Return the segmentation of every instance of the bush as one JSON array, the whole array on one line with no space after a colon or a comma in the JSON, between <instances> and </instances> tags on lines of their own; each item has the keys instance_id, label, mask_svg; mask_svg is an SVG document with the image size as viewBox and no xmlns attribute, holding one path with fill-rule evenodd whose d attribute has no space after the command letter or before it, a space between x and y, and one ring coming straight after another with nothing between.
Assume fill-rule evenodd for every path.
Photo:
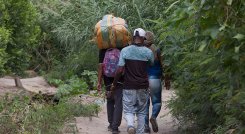
<instances>
[{"instance_id":1,"label":"bush","mask_svg":"<svg viewBox=\"0 0 245 134\"><path fill-rule=\"evenodd\" d=\"M162 47L166 58L169 62L173 75L176 97L169 102L169 106L173 115L180 121L180 126L184 127L193 126L196 128L195 132L200 133L245 133L245 118L244 114L245 104L243 100L245 92L245 84L241 81L245 81L244 42L245 29L244 24L244 9L244 4L241 0L233 1L228 1L218 0L214 1L210 0L201 1L197 0L188 0L181 2L179 1L172 4L167 11L174 13L164 22L158 20L155 29L165 26L165 29L159 29L158 35L164 44Z\"/></svg>"},{"instance_id":2,"label":"bush","mask_svg":"<svg viewBox=\"0 0 245 134\"><path fill-rule=\"evenodd\" d=\"M70 121L73 117L78 116L92 116L96 115L99 110L99 106L95 104L85 105L80 104L76 103L70 103L68 98L64 98L56 105L46 104L40 103L37 101L32 101L30 97L26 96L14 96L16 97L5 96L5 98L0 98L0 133L7 133L11 134L20 133L30 133L34 134L41 133L50 134L61 133L65 122Z\"/></svg>"},{"instance_id":3,"label":"bush","mask_svg":"<svg viewBox=\"0 0 245 134\"><path fill-rule=\"evenodd\" d=\"M92 71L84 70L84 71L81 75L82 77L86 82L89 87L90 91L91 90L97 89L97 85L98 77L97 79L98 74L97 76L97 71Z\"/></svg>"},{"instance_id":4,"label":"bush","mask_svg":"<svg viewBox=\"0 0 245 134\"><path fill-rule=\"evenodd\" d=\"M71 78L64 81L63 81L59 79L54 79L50 78L48 82L52 84L56 84L58 86L58 90L55 96L56 99L58 99L69 96L80 94L84 94L88 93L89 89L89 88L86 82L78 77L76 76L75 76L71 77Z\"/></svg>"}]
</instances>

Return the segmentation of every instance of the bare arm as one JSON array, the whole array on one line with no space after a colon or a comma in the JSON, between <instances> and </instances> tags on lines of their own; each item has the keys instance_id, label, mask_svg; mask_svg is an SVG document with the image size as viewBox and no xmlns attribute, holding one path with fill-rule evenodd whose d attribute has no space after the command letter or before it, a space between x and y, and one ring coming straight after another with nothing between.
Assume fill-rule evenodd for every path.
<instances>
[{"instance_id":1,"label":"bare arm","mask_svg":"<svg viewBox=\"0 0 245 134\"><path fill-rule=\"evenodd\" d=\"M123 74L124 66L119 66L118 70L117 68L116 77L115 75L114 80L111 87L111 91L113 91L114 90L116 85L118 81L122 75Z\"/></svg>"},{"instance_id":2,"label":"bare arm","mask_svg":"<svg viewBox=\"0 0 245 134\"><path fill-rule=\"evenodd\" d=\"M101 63L99 63L98 68L98 76L97 89L100 94L101 92L101 86L102 80L103 70L102 72L103 68L103 64Z\"/></svg>"},{"instance_id":3,"label":"bare arm","mask_svg":"<svg viewBox=\"0 0 245 134\"><path fill-rule=\"evenodd\" d=\"M159 52L158 56L161 66L162 71L163 69L162 73L163 72L162 76L162 80L164 80L166 89L167 90L171 89L170 88L170 84L171 86L170 81L170 77L168 73L166 72L167 70L167 66L164 65L163 60L164 62L164 57L162 56L161 55ZM164 74L164 70L165 72L165 77Z\"/></svg>"},{"instance_id":4,"label":"bare arm","mask_svg":"<svg viewBox=\"0 0 245 134\"><path fill-rule=\"evenodd\" d=\"M165 68L164 63L163 62L164 58L165 57L161 56L161 53L157 53L157 56L160 62L161 68L163 71Z\"/></svg>"},{"instance_id":5,"label":"bare arm","mask_svg":"<svg viewBox=\"0 0 245 134\"><path fill-rule=\"evenodd\" d=\"M162 57L160 52L157 53L157 58L159 59L161 67L162 73L162 81L164 77L164 75L163 74L165 69L166 69L163 62L164 59L163 55Z\"/></svg>"}]
</instances>

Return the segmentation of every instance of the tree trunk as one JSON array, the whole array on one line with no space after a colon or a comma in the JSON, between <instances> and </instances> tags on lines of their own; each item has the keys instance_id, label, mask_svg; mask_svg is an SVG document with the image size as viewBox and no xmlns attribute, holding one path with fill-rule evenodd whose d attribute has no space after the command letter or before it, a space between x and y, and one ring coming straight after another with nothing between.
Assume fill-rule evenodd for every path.
<instances>
[{"instance_id":1,"label":"tree trunk","mask_svg":"<svg viewBox=\"0 0 245 134\"><path fill-rule=\"evenodd\" d=\"M16 77L14 78L15 82L15 86L19 88L24 88L20 80L20 77Z\"/></svg>"}]
</instances>

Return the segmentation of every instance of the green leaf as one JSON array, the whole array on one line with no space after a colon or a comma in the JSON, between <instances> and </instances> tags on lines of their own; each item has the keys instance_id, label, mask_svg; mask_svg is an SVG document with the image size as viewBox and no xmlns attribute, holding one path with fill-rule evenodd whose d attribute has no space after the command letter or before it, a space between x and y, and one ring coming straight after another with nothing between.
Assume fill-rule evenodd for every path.
<instances>
[{"instance_id":1,"label":"green leaf","mask_svg":"<svg viewBox=\"0 0 245 134\"><path fill-rule=\"evenodd\" d=\"M170 5L166 11L164 12L167 13L171 8L172 10L173 6L179 2L181 1L178 1L180 0L176 1Z\"/></svg>"},{"instance_id":2,"label":"green leaf","mask_svg":"<svg viewBox=\"0 0 245 134\"><path fill-rule=\"evenodd\" d=\"M239 47L235 47L235 53L239 53L239 51L241 46L237 46Z\"/></svg>"},{"instance_id":3,"label":"green leaf","mask_svg":"<svg viewBox=\"0 0 245 134\"><path fill-rule=\"evenodd\" d=\"M239 34L239 32L237 35L232 38L234 38L238 40L239 41L243 40L245 36L243 34Z\"/></svg>"},{"instance_id":4,"label":"green leaf","mask_svg":"<svg viewBox=\"0 0 245 134\"><path fill-rule=\"evenodd\" d=\"M232 5L232 1L234 0L227 0L227 5Z\"/></svg>"},{"instance_id":5,"label":"green leaf","mask_svg":"<svg viewBox=\"0 0 245 134\"><path fill-rule=\"evenodd\" d=\"M219 29L219 31L222 31L226 28L227 24L223 24Z\"/></svg>"},{"instance_id":6,"label":"green leaf","mask_svg":"<svg viewBox=\"0 0 245 134\"><path fill-rule=\"evenodd\" d=\"M219 32L219 28L215 27L211 27L213 28L206 29L203 34L205 35L209 35L212 39L216 39Z\"/></svg>"},{"instance_id":7,"label":"green leaf","mask_svg":"<svg viewBox=\"0 0 245 134\"><path fill-rule=\"evenodd\" d=\"M207 58L207 59L200 63L200 65L204 65L212 61L214 58L210 57L212 58Z\"/></svg>"},{"instance_id":8,"label":"green leaf","mask_svg":"<svg viewBox=\"0 0 245 134\"><path fill-rule=\"evenodd\" d=\"M202 40L201 45L198 50L201 52L204 50L207 45L207 44L204 40L203 42Z\"/></svg>"},{"instance_id":9,"label":"green leaf","mask_svg":"<svg viewBox=\"0 0 245 134\"><path fill-rule=\"evenodd\" d=\"M217 29L213 29L210 35L211 35L212 39L216 39L217 36L219 32Z\"/></svg>"},{"instance_id":10,"label":"green leaf","mask_svg":"<svg viewBox=\"0 0 245 134\"><path fill-rule=\"evenodd\" d=\"M145 19L145 21L147 21L157 24L162 24L162 21L149 19Z\"/></svg>"},{"instance_id":11,"label":"green leaf","mask_svg":"<svg viewBox=\"0 0 245 134\"><path fill-rule=\"evenodd\" d=\"M206 0L202 0L201 3L201 7L203 7L204 3L205 5Z\"/></svg>"}]
</instances>

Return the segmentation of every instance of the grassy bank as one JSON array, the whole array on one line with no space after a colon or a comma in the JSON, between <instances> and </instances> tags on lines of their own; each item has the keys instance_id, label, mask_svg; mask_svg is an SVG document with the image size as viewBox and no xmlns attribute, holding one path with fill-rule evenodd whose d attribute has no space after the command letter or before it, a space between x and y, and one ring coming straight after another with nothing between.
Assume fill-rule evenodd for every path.
<instances>
[{"instance_id":1,"label":"grassy bank","mask_svg":"<svg viewBox=\"0 0 245 134\"><path fill-rule=\"evenodd\" d=\"M38 134L42 133L47 134L53 134L62 133L63 128L66 122L72 121L76 116L92 116L97 114L99 110L99 106L95 104L85 105L77 103L71 103L72 98L62 98L58 104L45 103L44 101L38 99L34 99L28 96L12 95L6 95L0 99L0 133L17 134L15 133L34 134Z\"/></svg>"}]
</instances>

